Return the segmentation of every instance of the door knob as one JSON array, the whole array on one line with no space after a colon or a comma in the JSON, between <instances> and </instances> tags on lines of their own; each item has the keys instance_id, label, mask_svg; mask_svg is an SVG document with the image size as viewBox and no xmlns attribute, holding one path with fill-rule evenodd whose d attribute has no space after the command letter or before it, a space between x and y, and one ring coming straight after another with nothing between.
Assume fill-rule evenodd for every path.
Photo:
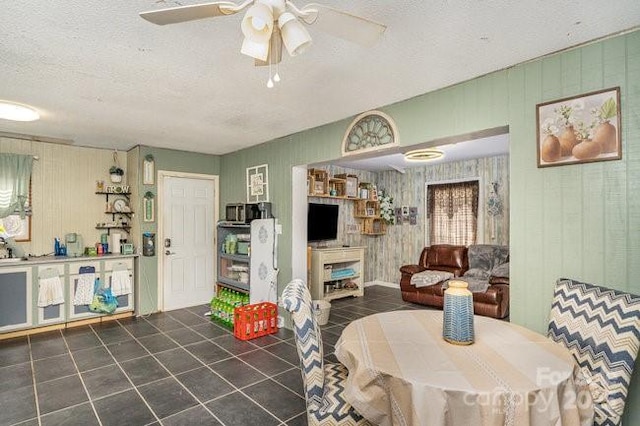
<instances>
[{"instance_id":1,"label":"door knob","mask_svg":"<svg viewBox=\"0 0 640 426\"><path fill-rule=\"evenodd\" d=\"M166 250L165 253L165 255L173 255L174 253L169 250Z\"/></svg>"}]
</instances>

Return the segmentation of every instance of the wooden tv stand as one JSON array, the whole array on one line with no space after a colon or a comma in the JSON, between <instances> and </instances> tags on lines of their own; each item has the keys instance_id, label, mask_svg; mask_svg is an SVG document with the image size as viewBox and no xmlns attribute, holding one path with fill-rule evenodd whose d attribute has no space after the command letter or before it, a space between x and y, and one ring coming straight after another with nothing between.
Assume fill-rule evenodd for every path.
<instances>
[{"instance_id":1,"label":"wooden tv stand","mask_svg":"<svg viewBox=\"0 0 640 426\"><path fill-rule=\"evenodd\" d=\"M314 300L328 300L351 296L359 297L364 295L364 284L363 280L364 266L364 247L330 247L328 248L312 248L311 253L311 265L309 282L311 295ZM353 283L358 286L354 289L346 288L348 283ZM325 292L325 284L333 287L330 291Z\"/></svg>"}]
</instances>

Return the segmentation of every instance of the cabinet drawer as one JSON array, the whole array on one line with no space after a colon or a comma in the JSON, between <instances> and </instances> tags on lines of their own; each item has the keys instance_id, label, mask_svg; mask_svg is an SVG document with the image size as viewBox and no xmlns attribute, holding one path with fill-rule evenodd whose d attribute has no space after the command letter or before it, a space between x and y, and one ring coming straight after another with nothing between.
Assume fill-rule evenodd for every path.
<instances>
[{"instance_id":1,"label":"cabinet drawer","mask_svg":"<svg viewBox=\"0 0 640 426\"><path fill-rule=\"evenodd\" d=\"M105 270L106 272L111 271L113 271L115 266L118 265L122 265L126 266L126 269L131 270L133 270L133 258L122 258L120 259L106 260L104 266L105 266Z\"/></svg>"},{"instance_id":2,"label":"cabinet drawer","mask_svg":"<svg viewBox=\"0 0 640 426\"><path fill-rule=\"evenodd\" d=\"M359 260L361 254L361 250L357 249L352 250L343 250L339 251L322 253L322 259L324 263L330 263L341 262L351 260Z\"/></svg>"},{"instance_id":3,"label":"cabinet drawer","mask_svg":"<svg viewBox=\"0 0 640 426\"><path fill-rule=\"evenodd\" d=\"M95 272L98 273L100 272L100 262L98 261L85 261L81 262L70 262L69 265L69 274L72 275L79 274L80 272L80 268L85 267L91 267L95 268Z\"/></svg>"},{"instance_id":4,"label":"cabinet drawer","mask_svg":"<svg viewBox=\"0 0 640 426\"><path fill-rule=\"evenodd\" d=\"M65 264L63 263L54 263L50 264L43 264L38 266L37 269L37 273L39 277L43 271L49 269L53 269L58 271L58 275L60 276L64 276L65 274Z\"/></svg>"}]
</instances>

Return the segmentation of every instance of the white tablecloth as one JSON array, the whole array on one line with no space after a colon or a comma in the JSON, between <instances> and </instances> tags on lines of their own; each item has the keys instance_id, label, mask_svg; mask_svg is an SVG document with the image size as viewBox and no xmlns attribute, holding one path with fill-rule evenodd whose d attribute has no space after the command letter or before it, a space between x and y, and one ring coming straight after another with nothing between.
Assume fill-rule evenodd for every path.
<instances>
[{"instance_id":1,"label":"white tablecloth","mask_svg":"<svg viewBox=\"0 0 640 426\"><path fill-rule=\"evenodd\" d=\"M356 320L346 327L335 347L336 356L349 370L345 398L365 417L377 425L465 425L513 425L518 426L537 425L592 425L593 408L590 394L585 391L577 392L574 380L575 361L565 348L541 335L519 326L506 322L478 316L474 318L476 342L468 346L453 345L442 340L442 311L411 310L382 313Z\"/></svg>"}]
</instances>

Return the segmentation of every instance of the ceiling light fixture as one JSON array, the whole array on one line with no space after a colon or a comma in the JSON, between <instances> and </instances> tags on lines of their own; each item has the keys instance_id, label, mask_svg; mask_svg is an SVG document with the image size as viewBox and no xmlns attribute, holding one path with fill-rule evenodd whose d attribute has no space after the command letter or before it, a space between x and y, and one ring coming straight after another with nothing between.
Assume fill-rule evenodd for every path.
<instances>
[{"instance_id":1,"label":"ceiling light fixture","mask_svg":"<svg viewBox=\"0 0 640 426\"><path fill-rule=\"evenodd\" d=\"M372 46L386 29L385 25L324 5L313 3L299 8L289 0L244 0L240 5L232 1L223 0L199 4L169 8L140 13L141 18L158 25L166 25L213 17L233 15L247 9L241 23L241 28L244 38L241 48L241 53L253 58L256 66L269 66L269 79L266 87L272 88L280 79L277 66L281 60L282 43L292 57L298 55L308 48L312 40L305 26L316 25L318 29L355 43L368 47ZM275 74L271 71L274 64L276 68Z\"/></svg>"},{"instance_id":2,"label":"ceiling light fixture","mask_svg":"<svg viewBox=\"0 0 640 426\"><path fill-rule=\"evenodd\" d=\"M29 106L9 101L0 100L0 118L3 119L15 121L34 121L39 119L40 117L39 113L33 108Z\"/></svg>"},{"instance_id":3,"label":"ceiling light fixture","mask_svg":"<svg viewBox=\"0 0 640 426\"><path fill-rule=\"evenodd\" d=\"M424 149L418 149L406 152L404 155L405 160L418 162L423 161L432 161L440 158L444 156L444 152L436 149L430 148L426 148Z\"/></svg>"}]
</instances>

